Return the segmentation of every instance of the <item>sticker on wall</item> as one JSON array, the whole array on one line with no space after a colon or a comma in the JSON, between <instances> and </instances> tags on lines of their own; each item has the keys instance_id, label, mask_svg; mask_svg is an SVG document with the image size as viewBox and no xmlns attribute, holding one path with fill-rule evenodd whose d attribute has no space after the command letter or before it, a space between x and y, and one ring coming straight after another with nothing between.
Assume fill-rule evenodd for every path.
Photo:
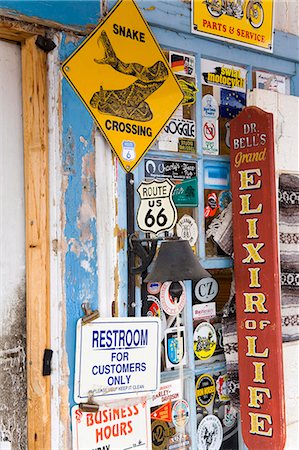
<instances>
[{"instance_id":1,"label":"sticker on wall","mask_svg":"<svg viewBox=\"0 0 299 450\"><path fill-rule=\"evenodd\" d=\"M197 304L192 306L193 320L198 320L209 319L216 316L216 304L215 302L211 302L209 303Z\"/></svg>"},{"instance_id":2,"label":"sticker on wall","mask_svg":"<svg viewBox=\"0 0 299 450\"><path fill-rule=\"evenodd\" d=\"M223 421L222 421L224 426L229 428L233 426L235 423L237 419L237 410L230 404L224 406L224 416Z\"/></svg>"},{"instance_id":3,"label":"sticker on wall","mask_svg":"<svg viewBox=\"0 0 299 450\"><path fill-rule=\"evenodd\" d=\"M148 309L149 314L146 314L149 316L160 317L161 308L160 307L160 300L156 297L153 295L147 295Z\"/></svg>"},{"instance_id":4,"label":"sticker on wall","mask_svg":"<svg viewBox=\"0 0 299 450\"><path fill-rule=\"evenodd\" d=\"M173 405L172 412L172 421L174 424L176 428L184 428L187 424L189 420L190 413L189 406L188 402L182 399L183 400L179 400Z\"/></svg>"},{"instance_id":5,"label":"sticker on wall","mask_svg":"<svg viewBox=\"0 0 299 450\"><path fill-rule=\"evenodd\" d=\"M205 408L211 404L214 400L216 392L216 389L215 382L212 376L208 374L203 374L197 379L195 388L196 392L196 400L199 405L204 408Z\"/></svg>"},{"instance_id":6,"label":"sticker on wall","mask_svg":"<svg viewBox=\"0 0 299 450\"><path fill-rule=\"evenodd\" d=\"M202 144L203 154L214 155L219 155L219 135L218 131L219 125L218 120L213 119L209 119L203 118L202 125Z\"/></svg>"},{"instance_id":7,"label":"sticker on wall","mask_svg":"<svg viewBox=\"0 0 299 450\"><path fill-rule=\"evenodd\" d=\"M198 207L198 188L197 177L190 180L185 180L180 183L177 183L174 190L173 197L174 202L177 207Z\"/></svg>"},{"instance_id":8,"label":"sticker on wall","mask_svg":"<svg viewBox=\"0 0 299 450\"><path fill-rule=\"evenodd\" d=\"M184 180L191 179L197 177L197 162L186 162L174 160L164 160L152 158L152 159L145 158L144 161L145 178L170 178L174 180Z\"/></svg>"},{"instance_id":9,"label":"sticker on wall","mask_svg":"<svg viewBox=\"0 0 299 450\"><path fill-rule=\"evenodd\" d=\"M280 93L286 95L290 95L290 82L289 78L285 76L267 72L257 71L253 74L255 75L254 80L254 87L261 89L269 90Z\"/></svg>"},{"instance_id":10,"label":"sticker on wall","mask_svg":"<svg viewBox=\"0 0 299 450\"><path fill-rule=\"evenodd\" d=\"M220 420L214 415L206 415L201 421L198 426L197 433L197 444L199 449L210 450L219 450L221 446L223 437L223 429Z\"/></svg>"},{"instance_id":11,"label":"sticker on wall","mask_svg":"<svg viewBox=\"0 0 299 450\"><path fill-rule=\"evenodd\" d=\"M229 394L228 391L228 386L227 384L228 378L227 374L225 374L219 376L216 382L216 387L219 398L222 402L226 402L230 400Z\"/></svg>"},{"instance_id":12,"label":"sticker on wall","mask_svg":"<svg viewBox=\"0 0 299 450\"><path fill-rule=\"evenodd\" d=\"M231 91L227 89L220 89L220 114L222 118L231 119L237 116L242 110L246 104L246 93L234 91Z\"/></svg>"},{"instance_id":13,"label":"sticker on wall","mask_svg":"<svg viewBox=\"0 0 299 450\"><path fill-rule=\"evenodd\" d=\"M209 302L213 300L217 295L218 293L219 287L218 283L216 279L211 277L205 277L207 278L203 278L196 283L194 289L194 294L197 300L201 302Z\"/></svg>"},{"instance_id":14,"label":"sticker on wall","mask_svg":"<svg viewBox=\"0 0 299 450\"><path fill-rule=\"evenodd\" d=\"M198 238L198 229L197 225L195 221L192 217L188 215L184 215L178 222L176 226L177 235L184 240L190 241L189 242L192 248L194 246Z\"/></svg>"},{"instance_id":15,"label":"sticker on wall","mask_svg":"<svg viewBox=\"0 0 299 450\"><path fill-rule=\"evenodd\" d=\"M163 132L159 135L159 139L164 140L175 138L184 138L195 139L196 135L196 126L194 120L184 119L171 118L164 128Z\"/></svg>"},{"instance_id":16,"label":"sticker on wall","mask_svg":"<svg viewBox=\"0 0 299 450\"><path fill-rule=\"evenodd\" d=\"M174 316L179 314L183 309L185 305L186 300L185 287L183 282L179 281L180 282L166 282L162 285L160 293L160 300L163 310L169 315ZM170 292L173 286L174 288L175 283L179 283L181 286L182 292L179 298L172 296Z\"/></svg>"},{"instance_id":17,"label":"sticker on wall","mask_svg":"<svg viewBox=\"0 0 299 450\"><path fill-rule=\"evenodd\" d=\"M216 100L211 94L206 94L202 99L202 117L204 118L217 120L219 116L219 108L218 104Z\"/></svg>"},{"instance_id":18,"label":"sticker on wall","mask_svg":"<svg viewBox=\"0 0 299 450\"><path fill-rule=\"evenodd\" d=\"M160 384L160 388L154 393L151 398L150 407L153 408L166 403L170 401L172 402L176 401L181 398L183 398L183 380L179 378L166 382Z\"/></svg>"},{"instance_id":19,"label":"sticker on wall","mask_svg":"<svg viewBox=\"0 0 299 450\"><path fill-rule=\"evenodd\" d=\"M168 402L159 407L152 412L150 416L152 418L151 419L164 421L165 422L172 422L172 409L171 405L172 405L171 401L168 401Z\"/></svg>"},{"instance_id":20,"label":"sticker on wall","mask_svg":"<svg viewBox=\"0 0 299 450\"><path fill-rule=\"evenodd\" d=\"M178 432L174 436L170 438L168 443L167 450L187 450L191 449L191 439L189 435L187 434L182 433Z\"/></svg>"},{"instance_id":21,"label":"sticker on wall","mask_svg":"<svg viewBox=\"0 0 299 450\"><path fill-rule=\"evenodd\" d=\"M165 449L169 439L171 437L175 434L176 431L174 427L170 427L166 422L159 420L154 420L151 425L152 435L152 450L163 450Z\"/></svg>"},{"instance_id":22,"label":"sticker on wall","mask_svg":"<svg viewBox=\"0 0 299 450\"><path fill-rule=\"evenodd\" d=\"M125 141L122 141L122 158L126 161L132 161L136 159L135 144L135 142L127 140L123 140Z\"/></svg>"},{"instance_id":23,"label":"sticker on wall","mask_svg":"<svg viewBox=\"0 0 299 450\"><path fill-rule=\"evenodd\" d=\"M221 211L222 211L227 208L227 206L231 203L232 199L232 196L231 191L224 190L226 191L221 191L219 194L218 203L219 201L219 207Z\"/></svg>"},{"instance_id":24,"label":"sticker on wall","mask_svg":"<svg viewBox=\"0 0 299 450\"><path fill-rule=\"evenodd\" d=\"M170 328L165 331L165 345L166 367L169 368L175 367L177 366L186 364L186 350L185 345L186 347L185 336L185 329L186 328L183 326Z\"/></svg>"},{"instance_id":25,"label":"sticker on wall","mask_svg":"<svg viewBox=\"0 0 299 450\"><path fill-rule=\"evenodd\" d=\"M169 62L173 72L177 75L183 75L193 77L195 77L195 57L188 54L184 54L170 51L169 54Z\"/></svg>"},{"instance_id":26,"label":"sticker on wall","mask_svg":"<svg viewBox=\"0 0 299 450\"><path fill-rule=\"evenodd\" d=\"M184 94L184 98L182 104L184 106L190 106L195 103L196 99L196 94L198 90L194 82L183 80L185 79L178 79L179 84Z\"/></svg>"},{"instance_id":27,"label":"sticker on wall","mask_svg":"<svg viewBox=\"0 0 299 450\"><path fill-rule=\"evenodd\" d=\"M209 194L208 193L207 204L204 209L204 217L206 218L210 217L214 217L218 211L219 206L218 204L218 200L217 196L215 192Z\"/></svg>"},{"instance_id":28,"label":"sticker on wall","mask_svg":"<svg viewBox=\"0 0 299 450\"><path fill-rule=\"evenodd\" d=\"M197 358L204 361L209 359L214 353L216 348L217 343L217 339L216 332L213 326L208 322L201 322L196 328L194 332L193 338L194 342L194 352Z\"/></svg>"},{"instance_id":29,"label":"sticker on wall","mask_svg":"<svg viewBox=\"0 0 299 450\"><path fill-rule=\"evenodd\" d=\"M156 295L157 294L160 292L161 286L162 284L159 282L150 282L148 283L147 284L147 290L149 293L150 294Z\"/></svg>"},{"instance_id":30,"label":"sticker on wall","mask_svg":"<svg viewBox=\"0 0 299 450\"><path fill-rule=\"evenodd\" d=\"M201 60L202 80L202 84L212 86L217 86L229 89L231 91L236 91L246 93L246 81L247 71L241 67L210 60L203 59Z\"/></svg>"},{"instance_id":31,"label":"sticker on wall","mask_svg":"<svg viewBox=\"0 0 299 450\"><path fill-rule=\"evenodd\" d=\"M178 151L183 153L196 153L196 143L194 139L180 138L178 140Z\"/></svg>"}]
</instances>

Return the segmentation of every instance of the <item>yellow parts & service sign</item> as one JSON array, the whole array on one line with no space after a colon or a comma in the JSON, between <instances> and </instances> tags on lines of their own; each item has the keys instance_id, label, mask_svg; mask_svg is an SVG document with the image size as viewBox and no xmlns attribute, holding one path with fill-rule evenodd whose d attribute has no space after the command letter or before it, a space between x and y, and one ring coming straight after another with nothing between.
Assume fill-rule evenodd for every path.
<instances>
[{"instance_id":1,"label":"yellow parts & service sign","mask_svg":"<svg viewBox=\"0 0 299 450\"><path fill-rule=\"evenodd\" d=\"M133 0L120 0L107 16L67 60L63 63L62 70L64 75L75 90L93 117L116 154L125 170L129 172L135 167L179 105L183 99L183 93L165 57L137 6Z\"/></svg>"},{"instance_id":2,"label":"yellow parts & service sign","mask_svg":"<svg viewBox=\"0 0 299 450\"><path fill-rule=\"evenodd\" d=\"M271 52L273 49L273 7L274 0L192 0L192 32L196 34L201 34L207 37L213 37L219 39L232 41L239 44Z\"/></svg>"}]
</instances>

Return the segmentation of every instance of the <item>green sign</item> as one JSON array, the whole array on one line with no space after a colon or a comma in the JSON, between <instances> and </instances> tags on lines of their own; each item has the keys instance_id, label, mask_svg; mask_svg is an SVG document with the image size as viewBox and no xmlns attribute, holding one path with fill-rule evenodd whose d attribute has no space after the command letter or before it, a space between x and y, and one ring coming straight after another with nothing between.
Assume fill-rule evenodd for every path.
<instances>
[{"instance_id":1,"label":"green sign","mask_svg":"<svg viewBox=\"0 0 299 450\"><path fill-rule=\"evenodd\" d=\"M174 190L173 197L174 202L177 207L181 207L185 206L192 207L198 207L198 194L197 177L190 179L177 184Z\"/></svg>"}]
</instances>

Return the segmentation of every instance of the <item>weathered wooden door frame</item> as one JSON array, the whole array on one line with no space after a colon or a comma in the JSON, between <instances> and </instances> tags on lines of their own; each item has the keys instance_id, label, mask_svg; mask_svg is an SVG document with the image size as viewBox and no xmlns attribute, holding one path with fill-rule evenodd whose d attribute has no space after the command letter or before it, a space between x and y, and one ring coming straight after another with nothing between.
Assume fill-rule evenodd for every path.
<instances>
[{"instance_id":1,"label":"weathered wooden door frame","mask_svg":"<svg viewBox=\"0 0 299 450\"><path fill-rule=\"evenodd\" d=\"M50 376L43 376L43 362L44 350L50 347L50 322L49 257L48 170L48 121L47 98L47 68L46 54L36 46L36 30L27 32L29 28L16 21L6 20L0 17L0 38L20 43L21 47L22 69L23 127L24 157L26 242L26 304L27 344L27 396L28 450L51 450L50 389ZM38 34L42 34L43 30L38 30Z\"/></svg>"}]
</instances>

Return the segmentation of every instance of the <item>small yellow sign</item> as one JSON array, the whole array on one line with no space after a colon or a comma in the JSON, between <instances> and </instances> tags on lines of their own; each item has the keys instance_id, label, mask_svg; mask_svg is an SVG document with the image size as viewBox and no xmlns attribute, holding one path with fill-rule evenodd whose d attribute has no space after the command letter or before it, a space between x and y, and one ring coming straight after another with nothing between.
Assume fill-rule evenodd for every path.
<instances>
[{"instance_id":1,"label":"small yellow sign","mask_svg":"<svg viewBox=\"0 0 299 450\"><path fill-rule=\"evenodd\" d=\"M181 102L183 98L183 93L147 23L133 0L120 0L107 16L68 59L63 64L62 69L63 73L90 112L116 154L125 170L129 172L134 168L148 149Z\"/></svg>"},{"instance_id":2,"label":"small yellow sign","mask_svg":"<svg viewBox=\"0 0 299 450\"><path fill-rule=\"evenodd\" d=\"M273 0L192 0L192 32L219 39L233 41L237 43L271 52L273 50L272 46L273 32Z\"/></svg>"}]
</instances>

